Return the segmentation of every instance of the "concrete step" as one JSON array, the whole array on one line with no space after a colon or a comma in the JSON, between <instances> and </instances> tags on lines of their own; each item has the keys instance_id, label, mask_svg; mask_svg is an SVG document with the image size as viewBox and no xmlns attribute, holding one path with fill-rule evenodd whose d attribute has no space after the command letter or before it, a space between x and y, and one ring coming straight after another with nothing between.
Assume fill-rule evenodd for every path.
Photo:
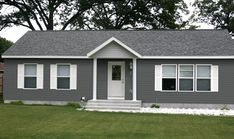
<instances>
[{"instance_id":1,"label":"concrete step","mask_svg":"<svg viewBox=\"0 0 234 139\"><path fill-rule=\"evenodd\" d=\"M139 110L141 107L141 101L124 100L89 100L86 106L86 109L91 110Z\"/></svg>"}]
</instances>

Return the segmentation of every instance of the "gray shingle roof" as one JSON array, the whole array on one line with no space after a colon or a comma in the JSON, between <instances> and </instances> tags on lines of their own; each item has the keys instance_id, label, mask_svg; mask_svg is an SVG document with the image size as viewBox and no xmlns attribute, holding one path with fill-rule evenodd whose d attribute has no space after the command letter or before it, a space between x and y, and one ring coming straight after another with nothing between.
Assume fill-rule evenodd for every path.
<instances>
[{"instance_id":1,"label":"gray shingle roof","mask_svg":"<svg viewBox=\"0 0 234 139\"><path fill-rule=\"evenodd\" d=\"M128 46L143 56L234 56L234 41L226 30L185 30L181 31L169 30L161 30L157 31L29 31L10 48L4 53L5 56L9 55L14 56L78 56L86 56L86 54L94 49L110 38L114 37L121 41Z\"/></svg>"}]
</instances>

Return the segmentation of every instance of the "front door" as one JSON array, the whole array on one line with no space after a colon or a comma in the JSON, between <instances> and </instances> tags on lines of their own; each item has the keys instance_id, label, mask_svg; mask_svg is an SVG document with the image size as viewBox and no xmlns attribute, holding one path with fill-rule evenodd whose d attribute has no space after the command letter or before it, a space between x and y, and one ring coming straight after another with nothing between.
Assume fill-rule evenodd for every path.
<instances>
[{"instance_id":1,"label":"front door","mask_svg":"<svg viewBox=\"0 0 234 139\"><path fill-rule=\"evenodd\" d=\"M123 62L108 62L108 99L124 99L125 95L125 63Z\"/></svg>"}]
</instances>

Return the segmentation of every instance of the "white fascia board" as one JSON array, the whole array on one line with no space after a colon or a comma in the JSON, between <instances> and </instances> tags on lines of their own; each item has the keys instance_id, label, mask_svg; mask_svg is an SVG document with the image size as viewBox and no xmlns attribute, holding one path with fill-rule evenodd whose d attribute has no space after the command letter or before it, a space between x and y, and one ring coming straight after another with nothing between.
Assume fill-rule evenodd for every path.
<instances>
[{"instance_id":1,"label":"white fascia board","mask_svg":"<svg viewBox=\"0 0 234 139\"><path fill-rule=\"evenodd\" d=\"M234 56L142 56L141 59L234 59Z\"/></svg>"},{"instance_id":2,"label":"white fascia board","mask_svg":"<svg viewBox=\"0 0 234 139\"><path fill-rule=\"evenodd\" d=\"M53 59L86 59L90 57L85 56L17 56L3 55L2 58L38 58Z\"/></svg>"},{"instance_id":3,"label":"white fascia board","mask_svg":"<svg viewBox=\"0 0 234 139\"><path fill-rule=\"evenodd\" d=\"M115 42L117 43L131 53L139 58L143 57L138 53L129 47L119 40L114 37L112 37L106 41L93 50L88 53L87 56L90 57L91 56L106 46L110 43L114 41Z\"/></svg>"}]
</instances>

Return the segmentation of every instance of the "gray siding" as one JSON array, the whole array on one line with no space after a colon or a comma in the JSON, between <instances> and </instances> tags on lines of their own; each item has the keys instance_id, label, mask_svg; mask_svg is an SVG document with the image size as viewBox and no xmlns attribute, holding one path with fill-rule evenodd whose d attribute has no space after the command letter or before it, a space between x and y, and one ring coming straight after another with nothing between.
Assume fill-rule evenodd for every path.
<instances>
[{"instance_id":1,"label":"gray siding","mask_svg":"<svg viewBox=\"0 0 234 139\"><path fill-rule=\"evenodd\" d=\"M138 60L137 63L137 99L142 101L146 103L184 103L217 104L234 104L234 93L233 89L234 85L234 60ZM210 64L219 65L219 92L158 92L154 91L154 73L155 65L159 65L162 64Z\"/></svg>"},{"instance_id":2,"label":"gray siding","mask_svg":"<svg viewBox=\"0 0 234 139\"><path fill-rule=\"evenodd\" d=\"M102 59L98 59L97 70L97 99L107 99L107 87L108 83L107 82L108 74L107 69L108 71L108 61L125 61L125 80L126 78L125 85L125 99L128 100L132 100L132 73L130 72L133 72L129 69L129 65L132 60L112 60Z\"/></svg>"},{"instance_id":3,"label":"gray siding","mask_svg":"<svg viewBox=\"0 0 234 139\"><path fill-rule=\"evenodd\" d=\"M42 59L44 60L36 59L6 59L5 62L4 83L4 99L7 100L27 100L48 101L76 101L80 100L83 96L87 98L88 99L92 99L92 86L93 88L92 81L93 76L92 73L92 60L60 60ZM59 90L51 90L50 87L50 64L54 64L57 63L68 63L77 64L77 90L69 90L65 91ZM44 88L39 90L31 90L17 89L17 64L21 64L24 63L37 63L44 64Z\"/></svg>"}]
</instances>

